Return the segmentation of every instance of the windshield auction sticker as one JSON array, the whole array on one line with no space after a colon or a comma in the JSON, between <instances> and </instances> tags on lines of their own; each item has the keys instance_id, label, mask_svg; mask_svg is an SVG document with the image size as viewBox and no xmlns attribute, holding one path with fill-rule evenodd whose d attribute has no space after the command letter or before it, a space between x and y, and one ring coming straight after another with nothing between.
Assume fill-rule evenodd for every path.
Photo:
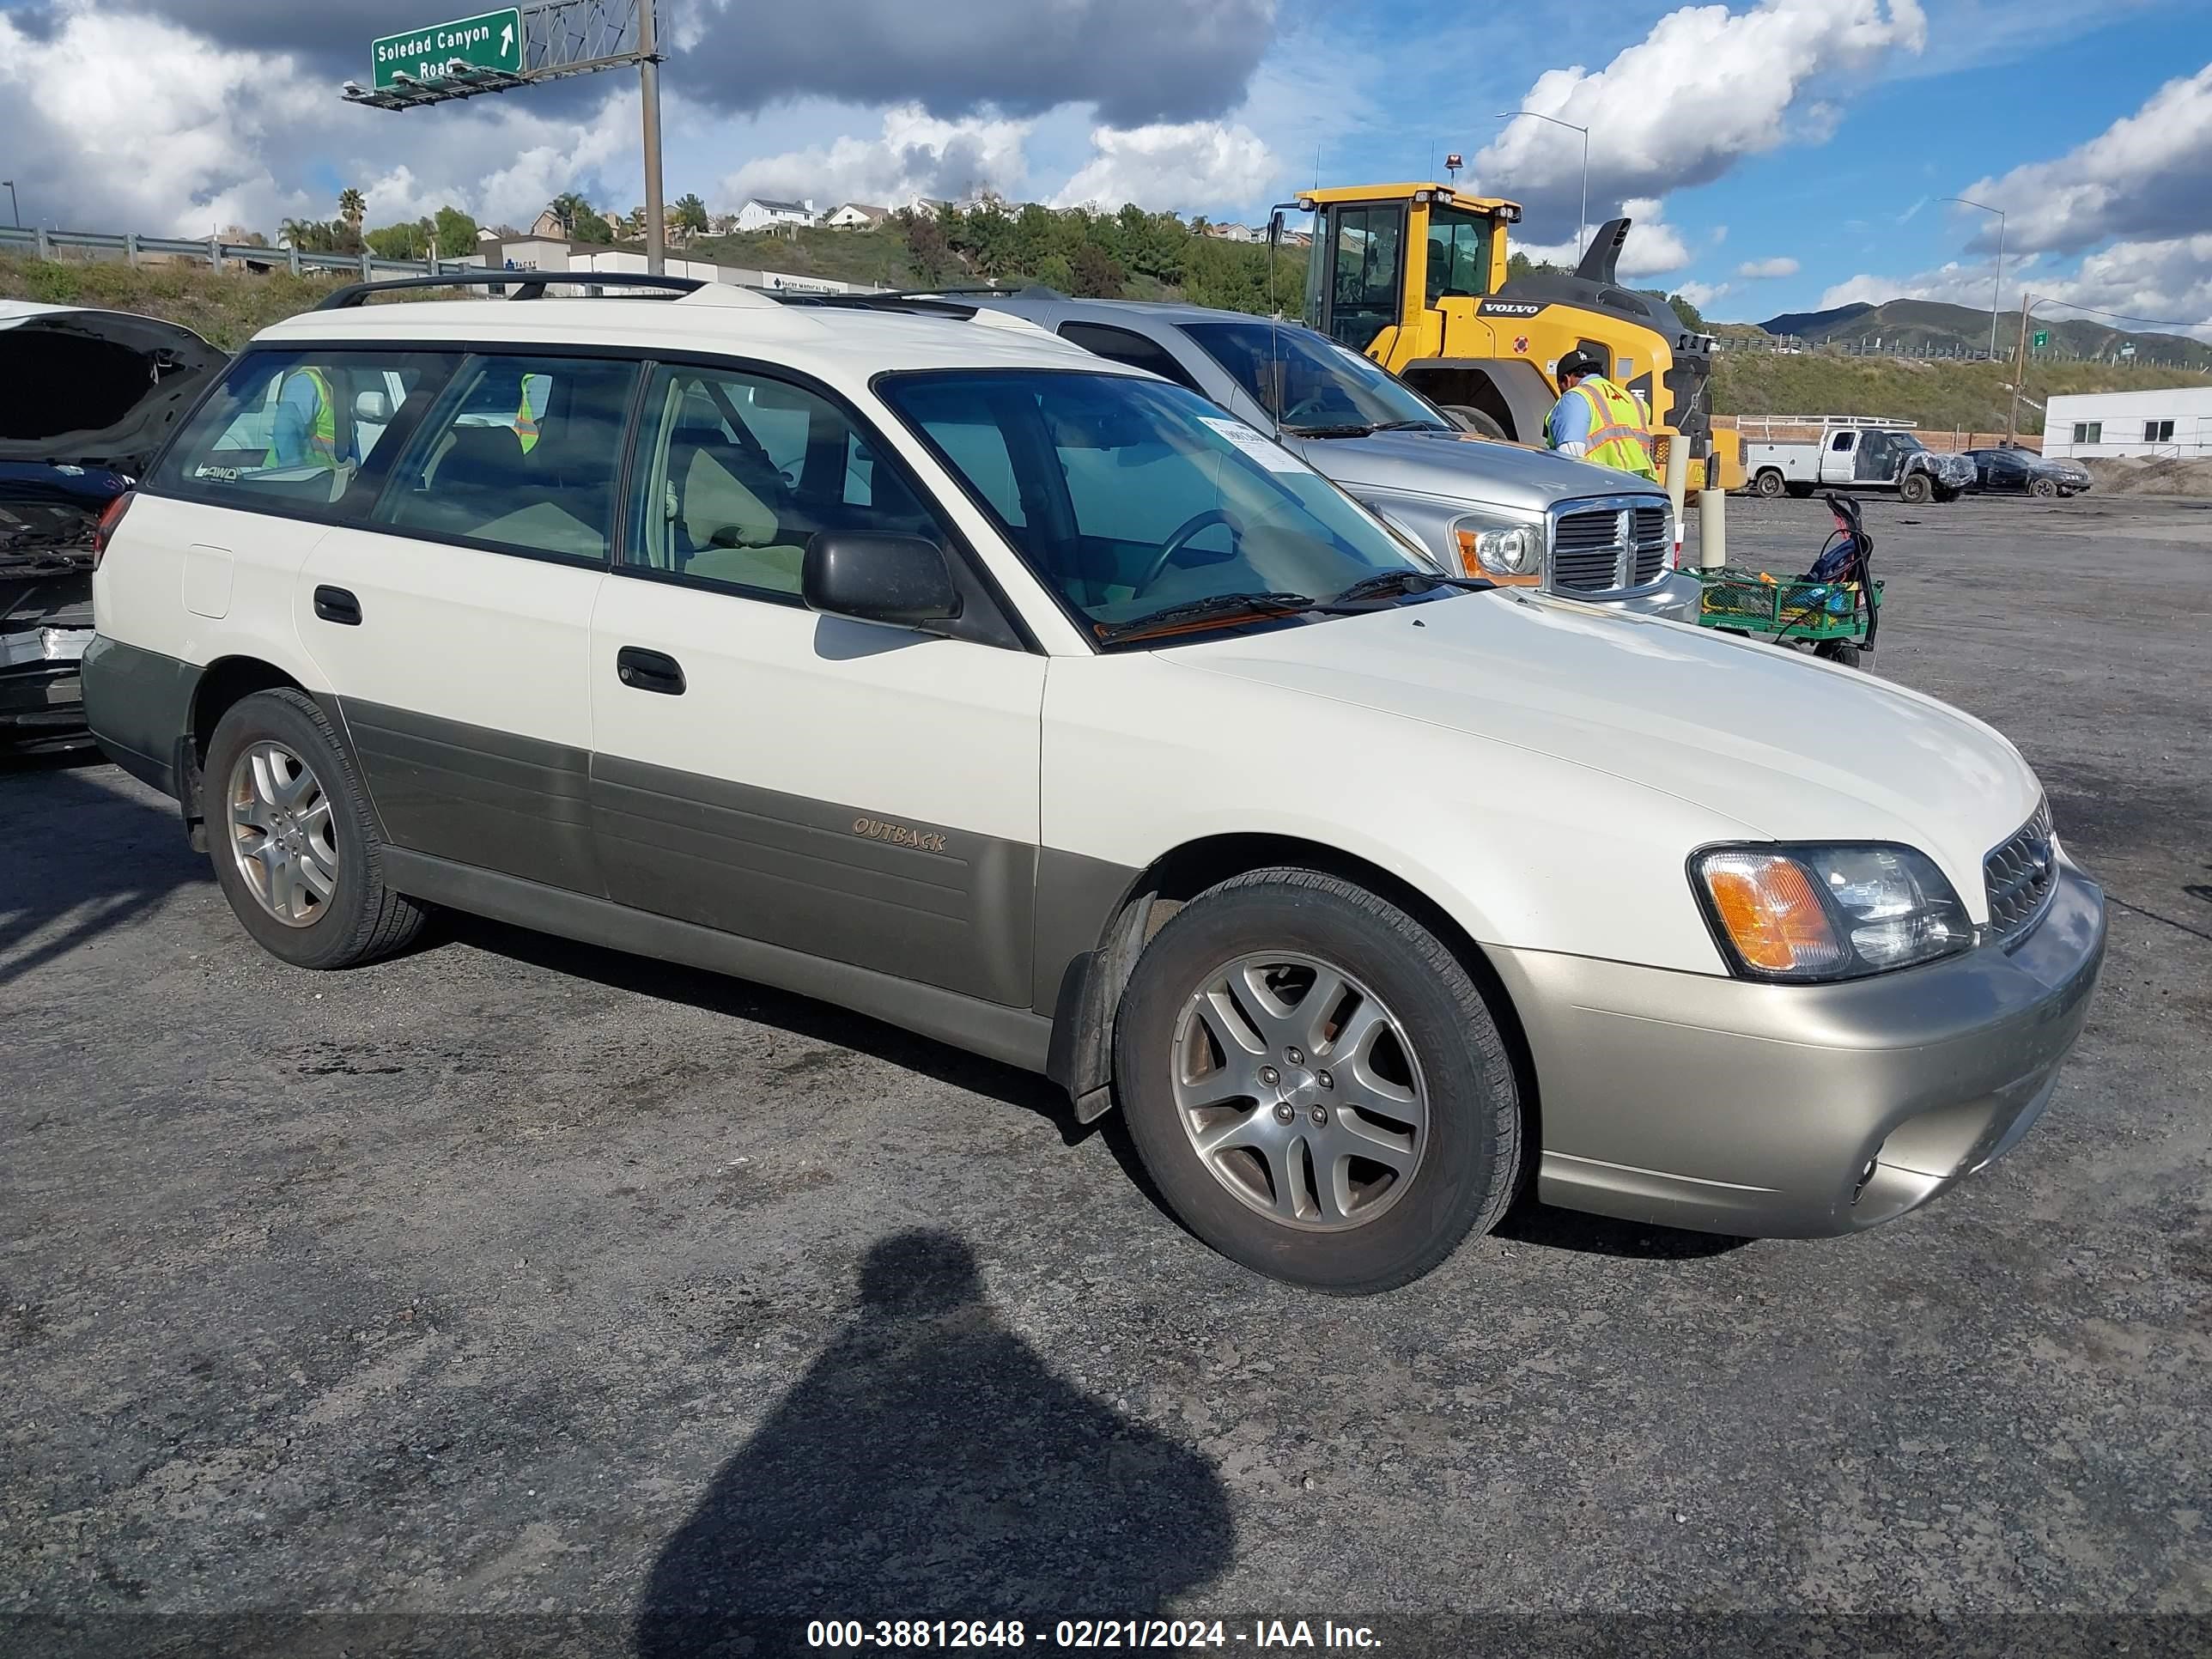
<instances>
[{"instance_id":1,"label":"windshield auction sticker","mask_svg":"<svg viewBox=\"0 0 2212 1659\"><path fill-rule=\"evenodd\" d=\"M1304 463L1255 428L1236 419L1200 416L1201 422L1234 444L1267 470L1279 472L1297 472L1309 471Z\"/></svg>"}]
</instances>

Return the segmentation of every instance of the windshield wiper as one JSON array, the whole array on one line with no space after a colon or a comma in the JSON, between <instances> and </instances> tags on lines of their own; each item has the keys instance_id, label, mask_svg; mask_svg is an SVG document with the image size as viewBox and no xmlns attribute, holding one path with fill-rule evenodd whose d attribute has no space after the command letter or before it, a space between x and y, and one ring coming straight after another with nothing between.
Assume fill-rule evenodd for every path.
<instances>
[{"instance_id":1,"label":"windshield wiper","mask_svg":"<svg viewBox=\"0 0 2212 1659\"><path fill-rule=\"evenodd\" d=\"M1317 601L1308 596L1291 592L1244 592L1216 594L1169 606L1138 617L1095 627L1101 642L1116 642L1151 632L1172 630L1177 624L1238 617L1258 617L1289 614L1317 609Z\"/></svg>"},{"instance_id":2,"label":"windshield wiper","mask_svg":"<svg viewBox=\"0 0 2212 1659\"><path fill-rule=\"evenodd\" d=\"M1484 579L1457 577L1408 568L1379 572L1351 585L1319 609L1332 614L1344 611L1370 608L1370 603L1389 596L1425 592L1440 586L1470 591L1494 590L1498 584Z\"/></svg>"},{"instance_id":3,"label":"windshield wiper","mask_svg":"<svg viewBox=\"0 0 2212 1659\"><path fill-rule=\"evenodd\" d=\"M1371 423L1352 422L1347 423L1312 426L1284 424L1281 428L1285 432L1299 437L1319 438L1354 437L1369 435L1378 428Z\"/></svg>"},{"instance_id":4,"label":"windshield wiper","mask_svg":"<svg viewBox=\"0 0 2212 1659\"><path fill-rule=\"evenodd\" d=\"M1373 431L1397 431L1410 430L1449 432L1455 430L1449 425L1425 419L1407 419L1382 422L1374 427Z\"/></svg>"}]
</instances>

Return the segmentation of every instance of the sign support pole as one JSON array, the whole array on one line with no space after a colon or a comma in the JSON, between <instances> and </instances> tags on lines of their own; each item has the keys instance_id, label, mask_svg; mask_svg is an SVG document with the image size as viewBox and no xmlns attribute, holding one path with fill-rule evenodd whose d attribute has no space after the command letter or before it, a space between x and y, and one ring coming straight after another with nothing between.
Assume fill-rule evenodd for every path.
<instances>
[{"instance_id":1,"label":"sign support pole","mask_svg":"<svg viewBox=\"0 0 2212 1659\"><path fill-rule=\"evenodd\" d=\"M656 276L664 272L665 234L661 129L654 0L640 0L639 40L646 225L645 229L647 271Z\"/></svg>"}]
</instances>

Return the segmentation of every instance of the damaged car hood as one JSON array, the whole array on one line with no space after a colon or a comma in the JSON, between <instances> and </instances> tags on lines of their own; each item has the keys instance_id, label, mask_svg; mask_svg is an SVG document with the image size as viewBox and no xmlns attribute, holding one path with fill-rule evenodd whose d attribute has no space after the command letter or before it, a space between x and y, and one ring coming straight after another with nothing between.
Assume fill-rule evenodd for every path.
<instances>
[{"instance_id":1,"label":"damaged car hood","mask_svg":"<svg viewBox=\"0 0 2212 1659\"><path fill-rule=\"evenodd\" d=\"M141 475L212 375L222 370L229 356L179 324L126 313L0 300L0 463L37 463L107 470L135 478ZM0 490L10 497L32 486L20 472L0 480Z\"/></svg>"}]
</instances>

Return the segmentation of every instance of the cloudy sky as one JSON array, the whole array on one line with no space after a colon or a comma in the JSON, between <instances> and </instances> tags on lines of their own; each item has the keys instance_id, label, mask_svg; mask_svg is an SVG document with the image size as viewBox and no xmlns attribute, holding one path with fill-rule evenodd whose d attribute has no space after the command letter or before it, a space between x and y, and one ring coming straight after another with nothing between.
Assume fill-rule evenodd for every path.
<instances>
[{"instance_id":1,"label":"cloudy sky","mask_svg":"<svg viewBox=\"0 0 2212 1659\"><path fill-rule=\"evenodd\" d=\"M1564 255L1576 239L1583 166L1577 135L1492 111L1534 109L1589 126L1589 216L1635 216L1623 270L1687 294L1723 319L1903 295L1990 303L1996 219L1942 199L1966 195L2008 212L2002 304L2016 307L2021 289L2147 318L2212 324L2212 0L1757 0L1757 3L1472 6L1462 0L660 0L669 198L696 190L717 211L753 195L891 203L990 186L1014 199L1150 207L1251 220L1299 185L1430 177L1457 149L1478 186L1527 204L1522 246ZM486 222L527 222L554 193L574 188L617 210L640 199L635 75L620 72L398 115L343 105L337 83L368 77L370 37L466 10L460 0L0 0L0 175L15 179L26 224L178 234L331 215L341 187L364 190L372 225L456 203Z\"/></svg>"}]
</instances>

